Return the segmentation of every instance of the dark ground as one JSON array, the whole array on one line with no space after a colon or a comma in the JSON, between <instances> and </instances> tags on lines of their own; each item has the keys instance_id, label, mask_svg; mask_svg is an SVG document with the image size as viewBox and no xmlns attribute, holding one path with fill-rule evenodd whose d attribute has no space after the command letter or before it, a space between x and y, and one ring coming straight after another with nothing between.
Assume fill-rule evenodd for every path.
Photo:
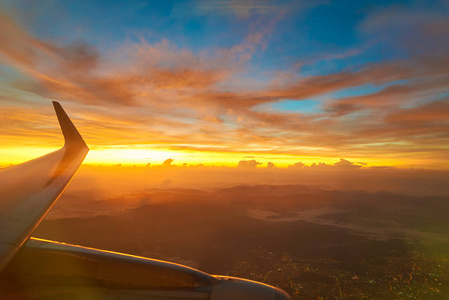
<instances>
[{"instance_id":1,"label":"dark ground","mask_svg":"<svg viewBox=\"0 0 449 300\"><path fill-rule=\"evenodd\" d=\"M43 221L33 235L37 237L177 262L191 266L213 274L224 274L256 280L284 288L295 299L449 299L449 222L446 217L449 207L449 198L429 197L417 198L386 193L373 193L328 191L302 186L239 186L233 188L207 192L195 190L150 190L110 199L88 199L86 193L69 194L52 212L49 219Z\"/></svg>"}]
</instances>

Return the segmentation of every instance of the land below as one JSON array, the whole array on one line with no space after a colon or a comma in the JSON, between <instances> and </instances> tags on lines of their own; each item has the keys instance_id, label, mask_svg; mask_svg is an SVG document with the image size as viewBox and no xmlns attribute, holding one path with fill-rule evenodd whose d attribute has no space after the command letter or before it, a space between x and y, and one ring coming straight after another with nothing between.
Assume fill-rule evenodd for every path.
<instances>
[{"instance_id":1,"label":"land below","mask_svg":"<svg viewBox=\"0 0 449 300\"><path fill-rule=\"evenodd\" d=\"M105 196L100 190L79 190L66 193L34 233L36 237L171 261L191 266L212 274L224 274L252 279L283 288L295 299L446 299L449 295L449 222L446 215L449 210L449 198L439 196L415 197L384 192L336 191L301 185L242 185L229 188L209 190L179 189L149 189L121 195Z\"/></svg>"}]
</instances>

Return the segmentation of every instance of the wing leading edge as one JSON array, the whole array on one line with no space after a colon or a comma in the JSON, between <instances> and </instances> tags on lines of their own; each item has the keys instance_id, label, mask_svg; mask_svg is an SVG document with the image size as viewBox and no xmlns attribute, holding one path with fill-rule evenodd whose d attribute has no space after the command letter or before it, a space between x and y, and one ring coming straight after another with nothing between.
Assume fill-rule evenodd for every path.
<instances>
[{"instance_id":1,"label":"wing leading edge","mask_svg":"<svg viewBox=\"0 0 449 300\"><path fill-rule=\"evenodd\" d=\"M58 199L82 163L89 150L83 139L59 103L54 101L53 103L65 141L64 146L58 150L36 159L14 166L0 170L0 272L5 267L18 250L30 236L33 231Z\"/></svg>"}]
</instances>

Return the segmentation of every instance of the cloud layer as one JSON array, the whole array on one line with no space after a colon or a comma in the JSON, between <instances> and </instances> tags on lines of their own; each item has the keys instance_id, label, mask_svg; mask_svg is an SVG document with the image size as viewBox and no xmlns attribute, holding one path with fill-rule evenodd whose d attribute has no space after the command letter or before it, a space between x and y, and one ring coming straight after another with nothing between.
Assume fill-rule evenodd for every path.
<instances>
[{"instance_id":1,"label":"cloud layer","mask_svg":"<svg viewBox=\"0 0 449 300\"><path fill-rule=\"evenodd\" d=\"M2 137L35 135L38 131L51 145L54 128L36 127L30 120L42 120L42 109L51 99L69 103L89 144L93 146L130 145L146 145L181 151L270 154L315 157L345 157L384 161L409 160L409 165L425 165L431 167L449 167L449 160L444 157L449 145L449 29L448 18L438 10L393 6L371 11L353 28L366 46L357 45L340 55L324 55L314 63L345 60L346 64L336 71L323 74L307 74L301 66L265 71L263 75L255 75L255 61L269 51L278 30L289 17L285 8L293 4L285 0L275 13L267 13L272 5L266 1L219 1L213 5L249 25L243 38L231 45L219 47L202 46L201 50L176 45L168 38L155 41L142 37L136 40L123 40L108 49L80 40L42 38L26 29L10 14L0 12L0 56L1 62L0 75L4 84L0 90L2 118L0 124L4 129ZM269 109L273 104L310 99L318 100L319 108L312 111ZM380 47L392 49L390 58L350 64ZM206 15L211 8L209 3L198 1L198 5ZM361 167L342 160L334 167ZM260 162L242 160L238 166L256 166ZM24 111L23 106L39 107L38 110ZM304 11L306 7L295 7L295 11Z\"/></svg>"}]
</instances>

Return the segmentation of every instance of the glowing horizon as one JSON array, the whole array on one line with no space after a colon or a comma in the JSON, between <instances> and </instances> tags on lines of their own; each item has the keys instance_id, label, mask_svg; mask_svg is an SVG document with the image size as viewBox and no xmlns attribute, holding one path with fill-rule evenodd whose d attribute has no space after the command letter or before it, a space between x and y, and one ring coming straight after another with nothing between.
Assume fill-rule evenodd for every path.
<instances>
[{"instance_id":1,"label":"glowing horizon","mask_svg":"<svg viewBox=\"0 0 449 300\"><path fill-rule=\"evenodd\" d=\"M368 158L364 157L364 162L359 162L357 158L348 157L344 158L307 156L297 156L285 154L269 154L270 158L263 154L233 153L224 152L206 153L200 152L165 150L167 151L158 150L132 149L121 147L123 149L91 149L83 164L92 165L99 165L112 166L116 165L131 166L162 166L166 160L173 159L172 166L198 166L198 165L223 167L237 167L240 162L254 162L254 168L267 168L268 164L273 164L272 167L281 168L293 167L297 164L303 164L304 168L320 164L333 165L337 163L342 159L362 168L379 167L412 168L422 168L426 165L426 169L444 170L448 167L444 165L439 165L430 161L416 161L409 159L404 159L392 158L380 161L373 158ZM0 149L0 156L4 158L9 158L9 161L0 161L0 166L16 165L41 156L56 150L55 148L43 147L37 148L33 147L29 148L14 147Z\"/></svg>"}]
</instances>

